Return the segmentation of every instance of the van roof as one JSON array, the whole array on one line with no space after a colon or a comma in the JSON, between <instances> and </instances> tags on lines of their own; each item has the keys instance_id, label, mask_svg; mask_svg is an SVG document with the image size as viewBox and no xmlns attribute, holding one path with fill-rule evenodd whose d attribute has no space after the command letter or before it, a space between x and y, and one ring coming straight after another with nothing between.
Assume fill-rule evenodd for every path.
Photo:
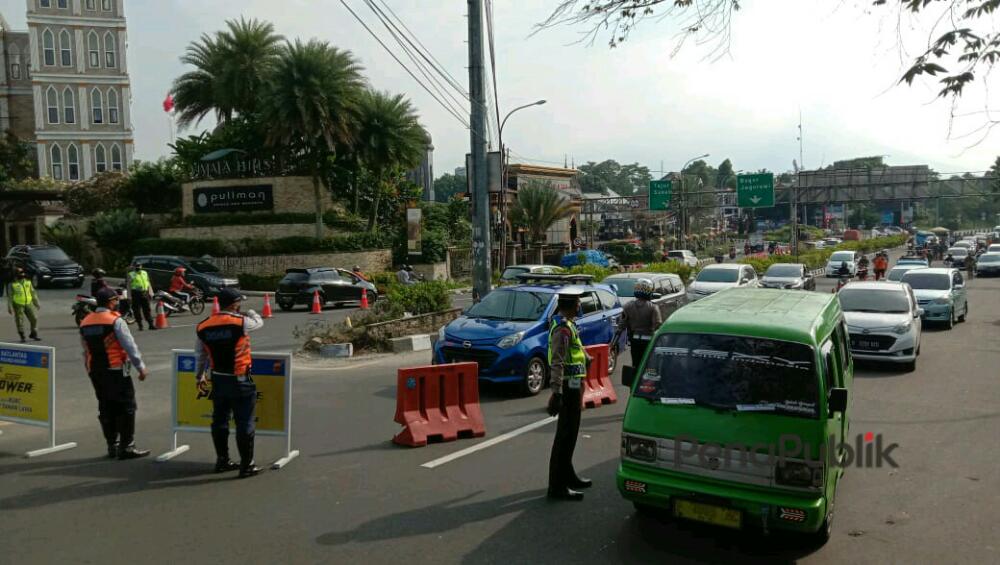
<instances>
[{"instance_id":1,"label":"van roof","mask_svg":"<svg viewBox=\"0 0 1000 565\"><path fill-rule=\"evenodd\" d=\"M815 346L832 332L841 315L836 295L823 293L790 290L734 288L722 291L677 310L664 324L661 331L676 333L712 333L747 336L756 336L802 343Z\"/></svg>"}]
</instances>

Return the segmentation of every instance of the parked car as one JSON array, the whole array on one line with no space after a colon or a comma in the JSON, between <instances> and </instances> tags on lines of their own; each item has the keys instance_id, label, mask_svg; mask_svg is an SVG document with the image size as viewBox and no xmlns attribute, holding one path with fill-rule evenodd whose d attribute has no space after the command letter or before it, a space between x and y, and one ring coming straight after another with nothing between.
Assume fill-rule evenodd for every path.
<instances>
[{"instance_id":1,"label":"parked car","mask_svg":"<svg viewBox=\"0 0 1000 565\"><path fill-rule=\"evenodd\" d=\"M149 274L151 284L154 290L168 290L175 271L179 266L186 269L185 278L200 290L208 298L215 296L222 288L232 288L239 289L239 282L237 278L224 275L216 265L206 258L190 258L178 256L158 255L141 255L133 258L131 263L139 263Z\"/></svg>"},{"instance_id":2,"label":"parked car","mask_svg":"<svg viewBox=\"0 0 1000 565\"><path fill-rule=\"evenodd\" d=\"M519 265L508 266L501 275L500 280L500 285L503 286L519 283L518 276L524 274L559 274L564 272L564 269L555 266L539 264L525 264Z\"/></svg>"},{"instance_id":3,"label":"parked car","mask_svg":"<svg viewBox=\"0 0 1000 565\"><path fill-rule=\"evenodd\" d=\"M692 268L697 268L699 262L697 256L689 250L670 250L665 255L665 260L669 261L673 260L678 261Z\"/></svg>"},{"instance_id":4,"label":"parked car","mask_svg":"<svg viewBox=\"0 0 1000 565\"><path fill-rule=\"evenodd\" d=\"M85 277L82 266L69 257L61 248L51 245L19 245L11 248L6 257L7 265L13 268L22 268L31 280L33 285L37 288L56 285L68 285L75 288L81 288Z\"/></svg>"},{"instance_id":5,"label":"parked car","mask_svg":"<svg viewBox=\"0 0 1000 565\"><path fill-rule=\"evenodd\" d=\"M916 270L906 273L901 281L910 285L918 302L923 311L922 317L923 321L934 321L943 322L950 330L956 322L964 322L967 317L969 308L965 281L960 271L954 268L929 268Z\"/></svg>"},{"instance_id":6,"label":"parked car","mask_svg":"<svg viewBox=\"0 0 1000 565\"><path fill-rule=\"evenodd\" d=\"M907 373L915 370L917 358L920 352L922 329L921 317L924 312L919 306L911 288L908 284L897 282L854 282L848 284L837 293L849 332L850 348L855 359L903 364Z\"/></svg>"},{"instance_id":7,"label":"parked car","mask_svg":"<svg viewBox=\"0 0 1000 565\"><path fill-rule=\"evenodd\" d=\"M643 278L648 279L653 283L654 292L652 300L659 310L664 321L678 309L687 303L685 287L680 277L674 274L629 272L616 275L604 279L603 283L613 287L623 306L634 300L634 288L636 281Z\"/></svg>"},{"instance_id":8,"label":"parked car","mask_svg":"<svg viewBox=\"0 0 1000 565\"><path fill-rule=\"evenodd\" d=\"M560 262L560 266L564 268L569 268L583 264L591 264L611 269L615 269L619 266L617 260L612 256L601 251L595 250L580 250L575 252L569 253L563 256Z\"/></svg>"},{"instance_id":9,"label":"parked car","mask_svg":"<svg viewBox=\"0 0 1000 565\"><path fill-rule=\"evenodd\" d=\"M979 276L992 276L1000 274L1000 252L994 252L992 253L985 253L978 258L976 265L976 274Z\"/></svg>"},{"instance_id":10,"label":"parked car","mask_svg":"<svg viewBox=\"0 0 1000 565\"><path fill-rule=\"evenodd\" d=\"M907 272L914 270L927 268L926 263L922 264L911 264L898 264L889 271L886 276L886 281L891 282L899 282Z\"/></svg>"},{"instance_id":11,"label":"parked car","mask_svg":"<svg viewBox=\"0 0 1000 565\"><path fill-rule=\"evenodd\" d=\"M610 286L591 282L593 277L576 275L522 275L525 284L495 289L453 321L440 329L433 351L432 362L436 364L459 362L477 362L479 367L478 379L493 383L517 383L525 394L534 395L543 390L548 380L548 340L557 301L556 296L560 290L569 286L577 287L584 293L581 297L581 314L576 321L583 345L610 344L609 373L614 371L619 351L623 349L625 336L621 336L616 343L612 343L622 316L622 303Z\"/></svg>"},{"instance_id":12,"label":"parked car","mask_svg":"<svg viewBox=\"0 0 1000 565\"><path fill-rule=\"evenodd\" d=\"M788 289L814 291L816 287L816 282L810 271L804 264L796 263L782 263L771 265L760 280L760 287L767 288Z\"/></svg>"},{"instance_id":13,"label":"parked car","mask_svg":"<svg viewBox=\"0 0 1000 565\"><path fill-rule=\"evenodd\" d=\"M286 270L286 274L279 283L275 298L276 304L284 311L290 311L297 305L311 306L318 291L321 305L333 304L338 305L361 300L362 290L366 291L369 304L373 303L379 298L375 285L347 270L327 267L315 267L313 268L296 268Z\"/></svg>"},{"instance_id":14,"label":"parked car","mask_svg":"<svg viewBox=\"0 0 1000 565\"><path fill-rule=\"evenodd\" d=\"M860 259L860 255L857 251L836 251L831 255L825 268L825 277L839 277L838 272L842 264L846 262L851 278L857 275L857 263Z\"/></svg>"},{"instance_id":15,"label":"parked car","mask_svg":"<svg viewBox=\"0 0 1000 565\"><path fill-rule=\"evenodd\" d=\"M724 289L742 287L758 287L758 279L755 271L750 265L740 264L711 264L702 269L694 280L687 286L687 297L690 302L699 300Z\"/></svg>"}]
</instances>

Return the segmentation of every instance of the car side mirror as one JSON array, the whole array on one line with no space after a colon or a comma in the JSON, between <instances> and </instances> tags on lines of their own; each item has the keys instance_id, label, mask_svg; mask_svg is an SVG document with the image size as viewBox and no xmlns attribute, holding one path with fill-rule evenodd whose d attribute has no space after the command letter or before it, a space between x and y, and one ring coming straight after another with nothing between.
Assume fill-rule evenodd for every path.
<instances>
[{"instance_id":1,"label":"car side mirror","mask_svg":"<svg viewBox=\"0 0 1000 565\"><path fill-rule=\"evenodd\" d=\"M631 389L634 382L636 369L633 366L623 365L621 370L622 382L623 386L625 386Z\"/></svg>"},{"instance_id":2,"label":"car side mirror","mask_svg":"<svg viewBox=\"0 0 1000 565\"><path fill-rule=\"evenodd\" d=\"M832 388L829 393L828 398L828 408L831 413L845 413L847 409L848 399L848 392L846 388Z\"/></svg>"},{"instance_id":3,"label":"car side mirror","mask_svg":"<svg viewBox=\"0 0 1000 565\"><path fill-rule=\"evenodd\" d=\"M656 300L662 298L663 295L660 293L654 293L651 295L653 300Z\"/></svg>"},{"instance_id":4,"label":"car side mirror","mask_svg":"<svg viewBox=\"0 0 1000 565\"><path fill-rule=\"evenodd\" d=\"M922 317L925 313L924 309L922 308L917 308L914 314L914 319Z\"/></svg>"}]
</instances>

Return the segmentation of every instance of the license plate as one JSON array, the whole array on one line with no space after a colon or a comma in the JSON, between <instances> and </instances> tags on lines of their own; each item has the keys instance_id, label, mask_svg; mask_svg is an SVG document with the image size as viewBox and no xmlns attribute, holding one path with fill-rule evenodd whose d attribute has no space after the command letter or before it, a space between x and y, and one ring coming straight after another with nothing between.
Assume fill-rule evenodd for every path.
<instances>
[{"instance_id":1,"label":"license plate","mask_svg":"<svg viewBox=\"0 0 1000 565\"><path fill-rule=\"evenodd\" d=\"M880 349L880 345L878 341L866 340L852 340L852 347L856 349L875 350Z\"/></svg>"},{"instance_id":2,"label":"license plate","mask_svg":"<svg viewBox=\"0 0 1000 565\"><path fill-rule=\"evenodd\" d=\"M685 500L676 500L674 506L674 515L678 517L720 526L739 529L741 525L742 514L739 510L689 501Z\"/></svg>"}]
</instances>

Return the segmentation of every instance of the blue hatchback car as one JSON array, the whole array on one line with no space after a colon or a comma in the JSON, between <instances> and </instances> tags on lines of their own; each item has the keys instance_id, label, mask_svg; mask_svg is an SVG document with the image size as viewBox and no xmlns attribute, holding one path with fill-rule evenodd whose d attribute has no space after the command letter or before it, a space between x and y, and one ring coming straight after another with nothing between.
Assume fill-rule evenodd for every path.
<instances>
[{"instance_id":1,"label":"blue hatchback car","mask_svg":"<svg viewBox=\"0 0 1000 565\"><path fill-rule=\"evenodd\" d=\"M581 310L577 323L583 345L610 344L615 336L622 317L622 305L612 286L591 283L592 277L576 275L521 275L524 284L495 289L456 320L441 328L433 353L433 363L438 364L457 362L477 362L479 366L479 379L495 383L517 383L526 395L537 395L546 385L548 378L547 352L549 331L560 289L573 285L582 289ZM624 339L623 335L612 345L608 371L614 371L618 352L623 349Z\"/></svg>"}]
</instances>

